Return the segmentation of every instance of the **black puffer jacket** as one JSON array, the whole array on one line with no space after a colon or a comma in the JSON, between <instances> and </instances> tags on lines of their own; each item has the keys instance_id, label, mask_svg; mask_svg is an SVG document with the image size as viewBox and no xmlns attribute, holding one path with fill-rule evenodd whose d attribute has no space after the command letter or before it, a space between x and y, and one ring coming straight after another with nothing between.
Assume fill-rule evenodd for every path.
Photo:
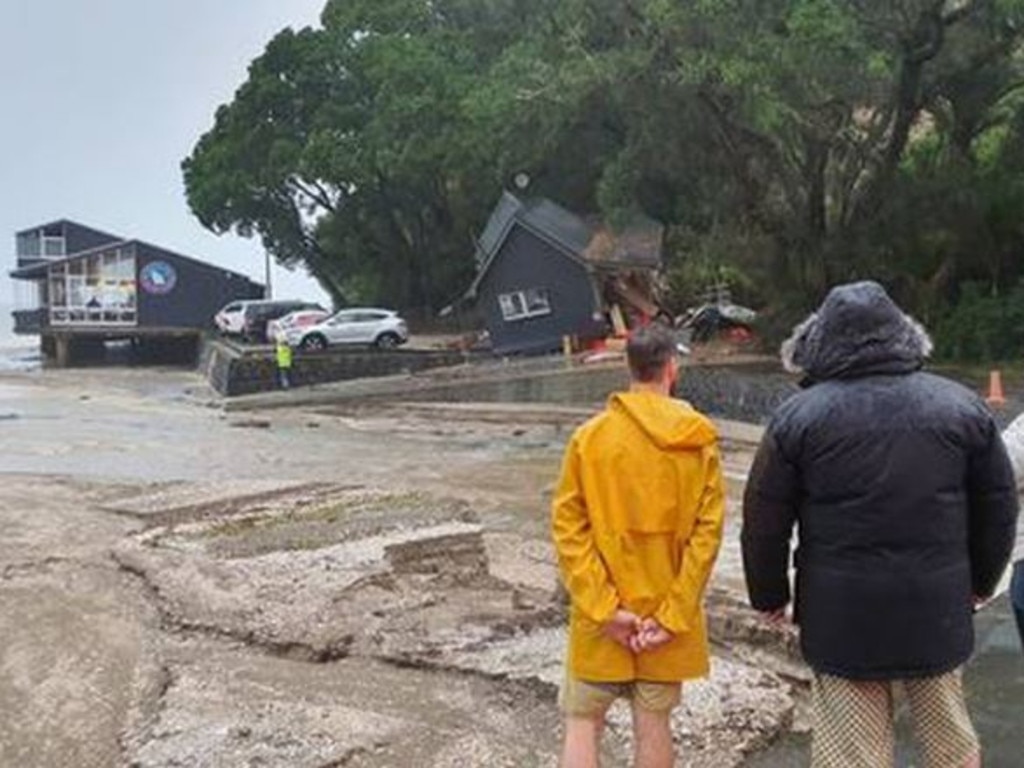
<instances>
[{"instance_id":1,"label":"black puffer jacket","mask_svg":"<svg viewBox=\"0 0 1024 768\"><path fill-rule=\"evenodd\" d=\"M795 524L800 544L796 554L796 614L806 661L818 672L853 679L895 679L940 675L965 663L973 649L973 595L991 596L1010 557L1017 514L1017 499L1011 467L992 416L978 396L946 379L919 371L932 346L922 327L903 314L876 283L863 283L837 288L783 347L784 358L807 376L808 388L785 403L774 416L755 460L744 502L743 555L751 601L757 610L774 611L790 603L790 542Z\"/></svg>"}]
</instances>

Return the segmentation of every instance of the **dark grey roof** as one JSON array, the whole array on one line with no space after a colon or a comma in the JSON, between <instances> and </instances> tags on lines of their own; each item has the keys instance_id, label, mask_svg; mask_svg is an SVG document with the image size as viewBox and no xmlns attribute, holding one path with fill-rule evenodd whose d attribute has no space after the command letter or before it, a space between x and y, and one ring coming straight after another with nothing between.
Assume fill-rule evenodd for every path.
<instances>
[{"instance_id":1,"label":"dark grey roof","mask_svg":"<svg viewBox=\"0 0 1024 768\"><path fill-rule=\"evenodd\" d=\"M478 266L482 266L498 249L515 219L516 215L523 207L522 203L514 196L506 192L502 196L485 229L478 241Z\"/></svg>"},{"instance_id":2,"label":"dark grey roof","mask_svg":"<svg viewBox=\"0 0 1024 768\"><path fill-rule=\"evenodd\" d=\"M663 226L647 218L637 219L619 232L615 232L596 218L584 219L550 200L541 198L525 202L505 191L477 244L478 274L468 292L470 296L474 295L513 227L519 224L552 243L568 257L596 269L658 269L661 265L661 249Z\"/></svg>"},{"instance_id":3,"label":"dark grey roof","mask_svg":"<svg viewBox=\"0 0 1024 768\"><path fill-rule=\"evenodd\" d=\"M574 255L581 256L594 236L595 230L585 220L547 199L539 199L527 203L519 218L525 224L557 241Z\"/></svg>"},{"instance_id":4,"label":"dark grey roof","mask_svg":"<svg viewBox=\"0 0 1024 768\"><path fill-rule=\"evenodd\" d=\"M38 225L16 232L15 236L31 234L41 230L59 226L70 226L107 238L112 242L119 242L125 240L122 236L112 234L108 232L91 227L69 219L59 219Z\"/></svg>"},{"instance_id":5,"label":"dark grey roof","mask_svg":"<svg viewBox=\"0 0 1024 768\"><path fill-rule=\"evenodd\" d=\"M75 261L116 248L139 245L152 249L173 258L194 263L211 270L215 270L247 280L255 285L261 285L248 276L168 249L138 239L118 240L67 256L56 259L43 260L28 266L13 270L9 274L11 278L30 280L44 278L50 267Z\"/></svg>"}]
</instances>

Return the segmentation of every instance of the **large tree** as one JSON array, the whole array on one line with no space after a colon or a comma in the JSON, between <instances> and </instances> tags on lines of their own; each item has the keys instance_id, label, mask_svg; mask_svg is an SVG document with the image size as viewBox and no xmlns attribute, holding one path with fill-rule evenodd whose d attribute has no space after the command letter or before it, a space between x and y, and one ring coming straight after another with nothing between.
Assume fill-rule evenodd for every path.
<instances>
[{"instance_id":1,"label":"large tree","mask_svg":"<svg viewBox=\"0 0 1024 768\"><path fill-rule=\"evenodd\" d=\"M507 125L506 144L511 145L538 120L555 132L578 133L581 123L604 130L615 149L591 155L601 167L596 190L605 209L638 205L669 223L708 232L721 225L770 236L775 252L759 255L759 267L808 293L872 265L879 246L871 237L901 181L910 145L932 132L959 146L963 158L972 161L976 141L1012 115L1006 104L1023 82L1019 53L1023 30L1022 2L914 0L707 0L703 2L566 0L550 29L558 44L534 44L528 53L546 64L516 62L500 71L510 76L506 91L523 95L494 123Z\"/></svg>"},{"instance_id":2,"label":"large tree","mask_svg":"<svg viewBox=\"0 0 1024 768\"><path fill-rule=\"evenodd\" d=\"M768 300L788 295L810 302L832 281L862 275L881 275L923 305L948 299L960 279L983 278L1000 290L1019 278L1020 128L1024 0L332 0L324 11L322 29L282 33L250 69L250 76L184 165L190 203L200 219L214 230L256 231L282 262L305 264L333 293L434 309L460 292L472 270L473 241L504 183L519 170L531 175L531 189L583 212L600 211L613 220L639 209L669 226L667 244L680 270L698 259L748 275Z\"/></svg>"},{"instance_id":3,"label":"large tree","mask_svg":"<svg viewBox=\"0 0 1024 768\"><path fill-rule=\"evenodd\" d=\"M258 233L268 250L285 265L305 265L334 296L389 301L406 308L436 309L471 277L475 231L501 186L501 178L462 115L462 105L477 79L526 19L532 3L519 0L458 0L428 3L421 0L333 0L324 8L322 29L281 32L250 68L249 76L232 103L219 109L215 123L183 165L190 206L203 224L217 232Z\"/></svg>"}]
</instances>

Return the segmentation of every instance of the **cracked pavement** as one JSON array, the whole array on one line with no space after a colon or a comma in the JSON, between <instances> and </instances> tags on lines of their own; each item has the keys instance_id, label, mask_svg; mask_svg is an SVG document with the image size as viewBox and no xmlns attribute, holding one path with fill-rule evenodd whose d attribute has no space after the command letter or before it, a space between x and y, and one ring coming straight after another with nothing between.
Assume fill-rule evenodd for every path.
<instances>
[{"instance_id":1,"label":"cracked pavement","mask_svg":"<svg viewBox=\"0 0 1024 768\"><path fill-rule=\"evenodd\" d=\"M189 373L130 371L50 372L0 380L5 445L20 447L0 458L0 612L5 634L0 650L0 761L2 765L167 768L171 766L555 766L560 726L555 699L563 643L553 560L547 541L547 496L566 434L564 425L487 423L390 412L356 419L298 411L273 411L259 429L240 428L218 410L204 406L200 381ZM795 707L791 691L763 660L749 662L731 650L721 655L713 680L692 687L677 729L685 766L727 768L788 726ZM606 743L608 765L624 765L630 745L618 712ZM734 608L722 630L739 642L747 631L743 611ZM735 580L728 551L718 588L728 592ZM738 453L734 470L741 473L749 456Z\"/></svg>"}]
</instances>

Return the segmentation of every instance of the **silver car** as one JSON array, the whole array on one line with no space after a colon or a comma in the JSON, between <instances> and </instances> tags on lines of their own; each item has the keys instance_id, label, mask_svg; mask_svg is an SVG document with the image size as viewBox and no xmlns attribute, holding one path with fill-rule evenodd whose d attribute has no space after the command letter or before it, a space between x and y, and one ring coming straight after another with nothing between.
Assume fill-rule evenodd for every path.
<instances>
[{"instance_id":1,"label":"silver car","mask_svg":"<svg viewBox=\"0 0 1024 768\"><path fill-rule=\"evenodd\" d=\"M299 329L297 333L289 334L289 344L308 351L320 351L332 346L351 345L369 345L384 349L393 349L407 342L409 337L407 324L396 312L382 309L366 308L350 308L339 312L323 322L310 327Z\"/></svg>"}]
</instances>

